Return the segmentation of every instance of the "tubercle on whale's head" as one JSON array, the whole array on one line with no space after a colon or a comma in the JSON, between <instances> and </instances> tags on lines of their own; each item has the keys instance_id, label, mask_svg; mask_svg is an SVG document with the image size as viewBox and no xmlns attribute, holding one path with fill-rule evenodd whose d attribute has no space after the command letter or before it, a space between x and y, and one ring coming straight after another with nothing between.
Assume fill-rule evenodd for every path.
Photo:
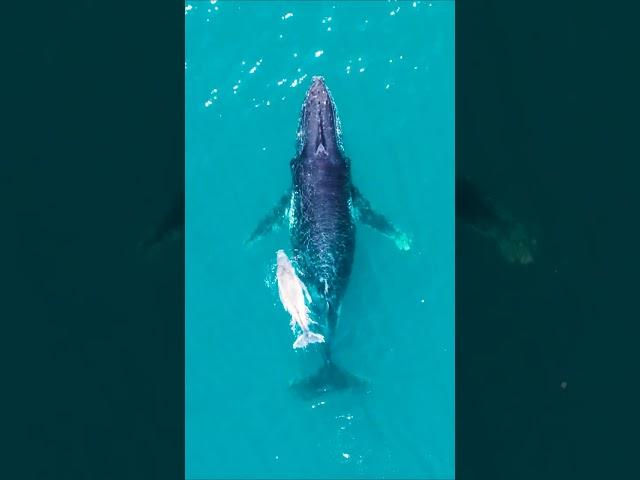
<instances>
[{"instance_id":1,"label":"tubercle on whale's head","mask_svg":"<svg viewBox=\"0 0 640 480\"><path fill-rule=\"evenodd\" d=\"M323 78L319 76L314 76L310 87L303 103L299 124L297 137L298 141L298 155L304 154L309 157L343 158L340 123L335 104Z\"/></svg>"}]
</instances>

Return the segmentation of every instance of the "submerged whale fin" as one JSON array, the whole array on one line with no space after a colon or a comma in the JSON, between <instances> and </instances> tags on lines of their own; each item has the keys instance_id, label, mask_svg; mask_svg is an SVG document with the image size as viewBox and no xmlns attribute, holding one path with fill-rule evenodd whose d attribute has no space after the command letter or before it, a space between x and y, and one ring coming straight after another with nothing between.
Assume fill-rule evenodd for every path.
<instances>
[{"instance_id":1,"label":"submerged whale fin","mask_svg":"<svg viewBox=\"0 0 640 480\"><path fill-rule=\"evenodd\" d=\"M245 240L244 244L250 244L256 241L281 226L284 221L287 210L291 200L291 191L288 191L284 194L283 194L271 211L262 219L247 240Z\"/></svg>"},{"instance_id":2,"label":"submerged whale fin","mask_svg":"<svg viewBox=\"0 0 640 480\"><path fill-rule=\"evenodd\" d=\"M395 243L398 249L406 251L410 249L411 245L411 240L407 234L398 229L388 220L381 214L377 212L371 207L370 203L355 186L352 189L352 205L355 218L365 224L377 230L384 235L392 239Z\"/></svg>"},{"instance_id":3,"label":"submerged whale fin","mask_svg":"<svg viewBox=\"0 0 640 480\"><path fill-rule=\"evenodd\" d=\"M456 220L462 224L467 226L493 241L497 244L503 256L511 263L529 264L534 260L533 256L538 243L532 231L512 218L509 214L496 205L473 184L469 178L462 176L457 176L455 185L456 191Z\"/></svg>"},{"instance_id":4,"label":"submerged whale fin","mask_svg":"<svg viewBox=\"0 0 640 480\"><path fill-rule=\"evenodd\" d=\"M154 227L145 238L140 241L137 246L139 251L148 256L153 254L163 246L175 239L180 238L184 235L185 219L185 199L184 192L179 192L174 199L171 209L164 216Z\"/></svg>"},{"instance_id":5,"label":"submerged whale fin","mask_svg":"<svg viewBox=\"0 0 640 480\"><path fill-rule=\"evenodd\" d=\"M294 392L303 397L308 398L316 397L325 393L349 390L358 392L367 393L369 384L365 380L361 379L338 366L330 360L326 360L320 370L308 377L291 382L290 387Z\"/></svg>"}]
</instances>

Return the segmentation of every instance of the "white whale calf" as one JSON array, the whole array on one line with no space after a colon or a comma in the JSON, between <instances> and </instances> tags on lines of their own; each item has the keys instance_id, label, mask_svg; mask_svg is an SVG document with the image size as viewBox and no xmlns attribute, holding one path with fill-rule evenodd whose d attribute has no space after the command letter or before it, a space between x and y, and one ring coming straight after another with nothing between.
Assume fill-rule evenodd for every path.
<instances>
[{"instance_id":1,"label":"white whale calf","mask_svg":"<svg viewBox=\"0 0 640 480\"><path fill-rule=\"evenodd\" d=\"M316 323L309 316L310 312L304 298L311 304L312 299L306 287L297 275L294 268L289 259L283 250L277 250L277 269L276 274L278 285L280 299L284 308L291 316L291 320L290 324L294 332L297 325L302 332L297 338L293 344L293 348L303 348L312 343L322 343L325 341L324 336L310 331L310 325Z\"/></svg>"}]
</instances>

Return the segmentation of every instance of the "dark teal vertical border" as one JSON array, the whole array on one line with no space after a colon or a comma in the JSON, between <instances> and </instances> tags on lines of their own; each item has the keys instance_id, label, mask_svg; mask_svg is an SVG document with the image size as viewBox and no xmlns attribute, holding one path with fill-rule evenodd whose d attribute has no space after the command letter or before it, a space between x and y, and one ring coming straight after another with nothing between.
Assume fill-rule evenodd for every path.
<instances>
[{"instance_id":1,"label":"dark teal vertical border","mask_svg":"<svg viewBox=\"0 0 640 480\"><path fill-rule=\"evenodd\" d=\"M184 4L180 2L112 2L80 0L72 2L15 2L2 6L0 34L2 46L1 100L3 121L0 162L0 200L2 204L1 283L2 447L0 479L181 479L184 473L184 246L171 244L155 259L147 262L136 253L137 244L170 208L174 197L184 189Z\"/></svg>"},{"instance_id":2,"label":"dark teal vertical border","mask_svg":"<svg viewBox=\"0 0 640 480\"><path fill-rule=\"evenodd\" d=\"M456 231L456 475L458 479L516 479L630 478L637 470L638 386L638 366L637 277L638 268L637 185L639 176L638 131L639 90L637 3L584 1L538 2L503 0L457 0L456 9L456 172L483 178L496 202L516 198L521 214L537 222L539 229L539 250L534 264L524 270L507 264L479 238Z\"/></svg>"}]
</instances>

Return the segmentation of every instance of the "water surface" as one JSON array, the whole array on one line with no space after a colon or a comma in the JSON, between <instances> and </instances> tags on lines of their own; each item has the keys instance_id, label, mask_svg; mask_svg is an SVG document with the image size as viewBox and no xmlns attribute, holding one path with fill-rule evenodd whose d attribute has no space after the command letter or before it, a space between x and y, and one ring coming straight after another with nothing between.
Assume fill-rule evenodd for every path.
<instances>
[{"instance_id":1,"label":"water surface","mask_svg":"<svg viewBox=\"0 0 640 480\"><path fill-rule=\"evenodd\" d=\"M185 3L186 41L186 474L187 478L454 478L454 2L337 2L205 1ZM363 225L358 228L353 274L343 303L339 335L334 356L340 366L371 381L370 394L341 393L303 401L288 390L289 381L311 372L316 363L307 353L293 351L289 320L278 300L274 279L275 251L290 248L287 230L276 232L249 249L242 243L290 183L289 161L295 152L295 136L302 99L313 75L323 75L338 107L346 153L351 158L354 182L375 208L412 236L414 244L409 252L398 251L392 242Z\"/></svg>"}]
</instances>

